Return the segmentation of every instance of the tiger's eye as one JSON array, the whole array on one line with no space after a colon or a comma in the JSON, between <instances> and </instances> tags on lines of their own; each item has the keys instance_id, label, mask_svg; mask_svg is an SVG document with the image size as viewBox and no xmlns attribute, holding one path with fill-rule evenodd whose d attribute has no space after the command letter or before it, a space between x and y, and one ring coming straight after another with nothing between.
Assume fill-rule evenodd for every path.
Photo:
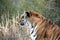
<instances>
[{"instance_id":1,"label":"tiger's eye","mask_svg":"<svg viewBox=\"0 0 60 40\"><path fill-rule=\"evenodd\" d=\"M24 18L24 16L21 17Z\"/></svg>"}]
</instances>

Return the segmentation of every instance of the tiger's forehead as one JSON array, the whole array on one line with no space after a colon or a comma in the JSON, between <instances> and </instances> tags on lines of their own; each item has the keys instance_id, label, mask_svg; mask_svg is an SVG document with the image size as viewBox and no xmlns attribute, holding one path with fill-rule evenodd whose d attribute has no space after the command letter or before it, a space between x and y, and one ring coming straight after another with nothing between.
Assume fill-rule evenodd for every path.
<instances>
[{"instance_id":1,"label":"tiger's forehead","mask_svg":"<svg viewBox=\"0 0 60 40\"><path fill-rule=\"evenodd\" d=\"M24 14L23 15L22 13L20 17L24 16Z\"/></svg>"},{"instance_id":2,"label":"tiger's forehead","mask_svg":"<svg viewBox=\"0 0 60 40\"><path fill-rule=\"evenodd\" d=\"M21 18L22 16L26 17L27 16L26 12L30 13L28 14L34 16L36 17L40 15L39 14L33 11L25 11L21 14ZM32 16L30 16L30 17L31 17Z\"/></svg>"},{"instance_id":3,"label":"tiger's forehead","mask_svg":"<svg viewBox=\"0 0 60 40\"><path fill-rule=\"evenodd\" d=\"M24 17L22 16L26 17L26 14L23 13L23 15L22 13L20 17Z\"/></svg>"}]
</instances>

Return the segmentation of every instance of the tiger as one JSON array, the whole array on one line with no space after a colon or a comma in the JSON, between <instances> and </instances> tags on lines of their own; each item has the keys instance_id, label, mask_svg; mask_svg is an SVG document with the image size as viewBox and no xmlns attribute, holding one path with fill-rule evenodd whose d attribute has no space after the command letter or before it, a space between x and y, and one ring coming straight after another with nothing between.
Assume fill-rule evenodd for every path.
<instances>
[{"instance_id":1,"label":"tiger","mask_svg":"<svg viewBox=\"0 0 60 40\"><path fill-rule=\"evenodd\" d=\"M21 13L21 17L19 18L21 18L19 22L18 21L19 26L22 26L20 27L24 26L28 27L30 31L30 36L31 40L60 40L60 27L50 20L46 18L46 17L41 14L38 13L34 11L24 11L22 15Z\"/></svg>"}]
</instances>

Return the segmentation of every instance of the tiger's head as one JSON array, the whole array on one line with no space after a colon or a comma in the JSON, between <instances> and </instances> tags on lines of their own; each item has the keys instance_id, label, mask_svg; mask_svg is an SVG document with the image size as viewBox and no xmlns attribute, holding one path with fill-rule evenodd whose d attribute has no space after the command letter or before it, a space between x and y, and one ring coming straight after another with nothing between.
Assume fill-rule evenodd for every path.
<instances>
[{"instance_id":1,"label":"tiger's head","mask_svg":"<svg viewBox=\"0 0 60 40\"><path fill-rule=\"evenodd\" d=\"M30 27L31 28L32 27L36 27L34 26L38 23L37 22L42 21L43 18L45 18L41 15L33 11L28 11L30 12L27 11L23 11L25 12L21 15L21 19L18 23L20 24L18 25Z\"/></svg>"}]
</instances>

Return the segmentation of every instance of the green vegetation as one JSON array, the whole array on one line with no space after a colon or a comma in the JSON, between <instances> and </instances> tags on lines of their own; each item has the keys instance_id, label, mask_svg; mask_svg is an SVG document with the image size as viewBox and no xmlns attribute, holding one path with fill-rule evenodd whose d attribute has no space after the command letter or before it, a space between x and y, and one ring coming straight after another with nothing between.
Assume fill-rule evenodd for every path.
<instances>
[{"instance_id":1,"label":"green vegetation","mask_svg":"<svg viewBox=\"0 0 60 40\"><path fill-rule=\"evenodd\" d=\"M33 11L37 11L39 13L43 14L45 17L47 17L48 19L51 19L54 22L60 26L60 1L59 0L0 0L0 22L4 21L4 20L6 20L6 19L12 19L13 16L15 17L18 16L18 13L20 15L21 13L23 13L24 10L33 10ZM3 20L3 18L5 19ZM4 17L2 18L2 17Z\"/></svg>"}]
</instances>

